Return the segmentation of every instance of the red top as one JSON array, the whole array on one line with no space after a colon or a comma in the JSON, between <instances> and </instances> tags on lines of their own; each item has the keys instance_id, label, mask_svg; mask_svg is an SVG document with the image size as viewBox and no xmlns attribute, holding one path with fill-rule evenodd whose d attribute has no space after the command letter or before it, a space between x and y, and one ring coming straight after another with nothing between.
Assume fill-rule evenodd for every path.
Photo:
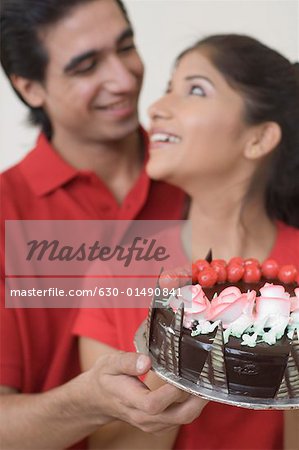
<instances>
[{"instance_id":1,"label":"red top","mask_svg":"<svg viewBox=\"0 0 299 450\"><path fill-rule=\"evenodd\" d=\"M181 427L174 449L202 450L223 449L236 450L258 450L283 449L283 415L281 411L256 411L210 402L205 408L200 417L191 424ZM147 315L147 310L143 309L99 309L80 311L75 324L74 333L98 340L108 345L127 351L135 351L133 343L134 335L138 327ZM287 226L279 222L276 242L270 257L276 259L279 264L288 264L292 263L299 267L299 230Z\"/></svg>"},{"instance_id":2,"label":"red top","mask_svg":"<svg viewBox=\"0 0 299 450\"><path fill-rule=\"evenodd\" d=\"M93 172L76 170L65 162L54 150L43 134L41 134L34 149L20 163L3 173L1 177L2 233L1 232L2 249L4 242L4 219L27 220L58 219L62 220L137 219L180 219L185 195L178 189L161 182L151 182L143 169L135 185L120 206L102 181ZM4 294L2 294L1 304L0 365L0 384L16 388L24 393L42 392L62 384L79 373L79 367L76 338L70 333L77 313L77 309L5 309L4 304ZM1 282L3 289L3 253L0 258L2 263ZM147 139L144 132L145 154L147 155Z\"/></svg>"}]
</instances>

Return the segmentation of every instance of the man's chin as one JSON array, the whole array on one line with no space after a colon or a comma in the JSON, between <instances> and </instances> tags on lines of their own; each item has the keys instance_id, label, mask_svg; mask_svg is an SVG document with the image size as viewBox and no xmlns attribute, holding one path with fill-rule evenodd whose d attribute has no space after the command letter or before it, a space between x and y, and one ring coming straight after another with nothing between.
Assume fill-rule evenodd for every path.
<instances>
[{"instance_id":1,"label":"man's chin","mask_svg":"<svg viewBox=\"0 0 299 450\"><path fill-rule=\"evenodd\" d=\"M118 141L124 139L125 139L133 133L137 131L139 127L139 120L137 115L136 115L129 120L124 121L116 126L107 127L105 130L105 135L108 141Z\"/></svg>"}]
</instances>

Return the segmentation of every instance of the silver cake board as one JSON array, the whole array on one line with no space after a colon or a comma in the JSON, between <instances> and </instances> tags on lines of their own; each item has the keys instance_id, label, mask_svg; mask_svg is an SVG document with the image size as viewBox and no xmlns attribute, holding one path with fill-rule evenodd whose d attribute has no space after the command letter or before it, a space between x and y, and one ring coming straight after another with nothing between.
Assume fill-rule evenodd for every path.
<instances>
[{"instance_id":1,"label":"silver cake board","mask_svg":"<svg viewBox=\"0 0 299 450\"><path fill-rule=\"evenodd\" d=\"M282 410L299 409L299 398L287 399L265 399L240 396L228 394L205 388L175 375L167 370L152 359L152 368L158 376L167 382L193 395L199 396L207 400L213 401L244 408L259 410ZM146 319L140 326L135 334L134 343L137 352L149 355L146 344Z\"/></svg>"}]
</instances>

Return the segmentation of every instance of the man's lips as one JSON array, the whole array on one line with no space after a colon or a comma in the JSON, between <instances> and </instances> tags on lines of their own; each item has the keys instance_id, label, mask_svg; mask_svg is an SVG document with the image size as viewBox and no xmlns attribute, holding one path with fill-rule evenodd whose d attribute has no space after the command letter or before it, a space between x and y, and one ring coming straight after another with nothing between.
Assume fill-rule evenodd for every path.
<instances>
[{"instance_id":1,"label":"man's lips","mask_svg":"<svg viewBox=\"0 0 299 450\"><path fill-rule=\"evenodd\" d=\"M103 112L113 116L126 116L132 114L136 109L135 103L130 99L126 99L118 101L109 103L109 104L95 106L95 109Z\"/></svg>"}]
</instances>

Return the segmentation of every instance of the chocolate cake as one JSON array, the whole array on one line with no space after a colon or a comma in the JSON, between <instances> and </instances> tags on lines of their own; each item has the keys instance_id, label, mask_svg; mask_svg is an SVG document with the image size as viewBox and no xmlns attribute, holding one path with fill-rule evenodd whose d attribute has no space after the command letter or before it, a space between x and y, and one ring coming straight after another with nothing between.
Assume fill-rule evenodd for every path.
<instances>
[{"instance_id":1,"label":"chocolate cake","mask_svg":"<svg viewBox=\"0 0 299 450\"><path fill-rule=\"evenodd\" d=\"M149 311L147 327L147 346L152 356L157 363L176 376L206 388L226 393L258 399L275 398L286 399L299 397L299 345L298 338L299 316L299 289L297 283L297 271L292 265L280 267L273 261L268 261L261 265L254 259L242 261L239 257L228 263L221 262L225 269L218 273L215 267L221 263L212 261L198 264L198 271L193 267L192 274L193 284L179 287L167 298L155 297ZM215 271L208 276L204 276L211 270ZM241 266L237 269L230 270L237 265Z\"/></svg>"}]
</instances>

